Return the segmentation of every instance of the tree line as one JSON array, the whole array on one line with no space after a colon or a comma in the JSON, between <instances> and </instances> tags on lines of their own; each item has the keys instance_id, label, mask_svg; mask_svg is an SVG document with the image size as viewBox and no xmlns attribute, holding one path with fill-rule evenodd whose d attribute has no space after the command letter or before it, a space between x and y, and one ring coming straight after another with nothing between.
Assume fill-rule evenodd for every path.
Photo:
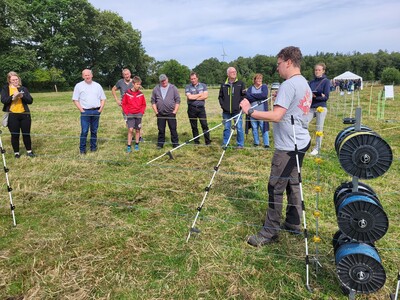
<instances>
[{"instance_id":1,"label":"tree line","mask_svg":"<svg viewBox=\"0 0 400 300\"><path fill-rule=\"evenodd\" d=\"M192 70L173 59L166 61L157 61L146 53L141 41L141 32L133 28L131 22L126 22L116 13L109 11L101 11L95 8L86 0L0 0L0 78L5 82L6 74L11 70L17 71L23 79L25 85L33 91L53 90L56 85L59 90L72 88L81 78L81 71L85 68L93 69L95 80L104 86L112 86L121 76L122 68L129 68L133 74L140 76L145 87L151 87L158 82L158 75L162 73L167 74L171 82L181 87L188 83L189 74ZM386 83L400 84L400 53L380 50L376 53L328 53L318 52L314 55L305 55L302 64L302 72L307 79L313 78L313 66L320 61L327 65L327 77L332 78L348 70L361 76L366 81L382 80ZM208 84L218 84L225 81L228 66L236 67L239 77L249 85L255 73L262 73L265 81L270 83L282 81L276 71L276 56L259 54L252 57L240 57L230 62L222 62L215 58L210 58L203 61L193 69L199 76L202 81Z\"/></svg>"}]
</instances>

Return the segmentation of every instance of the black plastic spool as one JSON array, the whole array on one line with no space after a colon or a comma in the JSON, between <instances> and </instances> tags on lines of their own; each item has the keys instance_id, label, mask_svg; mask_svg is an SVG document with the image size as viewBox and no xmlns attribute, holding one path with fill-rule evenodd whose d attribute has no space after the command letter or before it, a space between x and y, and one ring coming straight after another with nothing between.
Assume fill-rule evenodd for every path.
<instances>
[{"instance_id":1,"label":"black plastic spool","mask_svg":"<svg viewBox=\"0 0 400 300\"><path fill-rule=\"evenodd\" d=\"M393 160L393 155L390 146L378 135L373 131L365 132L360 131L358 132L353 132L345 137L340 144L337 151L340 164L345 171L352 176L355 176L362 179L372 179L383 175L390 167Z\"/></svg>"},{"instance_id":2,"label":"black plastic spool","mask_svg":"<svg viewBox=\"0 0 400 300\"><path fill-rule=\"evenodd\" d=\"M367 294L375 292L384 286L386 279L386 274L377 251L374 247L365 243L349 242L351 243L344 243L337 248L335 255L336 268L338 277L343 287L349 291L352 290L361 293Z\"/></svg>"},{"instance_id":3,"label":"black plastic spool","mask_svg":"<svg viewBox=\"0 0 400 300\"><path fill-rule=\"evenodd\" d=\"M353 182L349 181L351 182L344 182L339 186L335 190L333 199L336 207L336 202L340 200L343 196L353 191ZM367 194L375 197L379 201L375 191L374 192L373 188L368 185L364 183L359 181L357 185L358 189L358 191L363 192Z\"/></svg>"},{"instance_id":4,"label":"black plastic spool","mask_svg":"<svg viewBox=\"0 0 400 300\"><path fill-rule=\"evenodd\" d=\"M335 201L336 212L338 225L341 231L349 237L357 241L373 243L383 237L387 232L389 225L388 218L377 197L363 192L350 192L339 197Z\"/></svg>"},{"instance_id":5,"label":"black plastic spool","mask_svg":"<svg viewBox=\"0 0 400 300\"><path fill-rule=\"evenodd\" d=\"M339 132L335 140L334 146L335 144L335 149L338 155L338 153L339 147L342 141L350 134L355 132L355 127L354 125L346 128ZM362 125L361 126L360 131L367 132L372 131L372 129L366 126Z\"/></svg>"}]
</instances>

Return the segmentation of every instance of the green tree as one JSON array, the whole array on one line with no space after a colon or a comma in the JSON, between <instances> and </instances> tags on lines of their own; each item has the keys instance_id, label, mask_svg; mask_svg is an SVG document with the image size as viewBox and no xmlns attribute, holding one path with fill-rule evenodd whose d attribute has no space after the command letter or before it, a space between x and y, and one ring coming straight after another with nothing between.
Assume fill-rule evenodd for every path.
<instances>
[{"instance_id":1,"label":"green tree","mask_svg":"<svg viewBox=\"0 0 400 300\"><path fill-rule=\"evenodd\" d=\"M226 71L229 65L225 62L221 62L216 58L210 58L205 60L198 65L193 69L198 75L201 81L207 84L212 85L217 85L221 83L226 80Z\"/></svg>"},{"instance_id":2,"label":"green tree","mask_svg":"<svg viewBox=\"0 0 400 300\"><path fill-rule=\"evenodd\" d=\"M162 74L166 74L168 77L170 83L172 83L178 87L183 87L187 84L189 80L190 70L187 66L182 65L177 61L172 59L163 63L161 67L158 71L159 73L158 75Z\"/></svg>"},{"instance_id":3,"label":"green tree","mask_svg":"<svg viewBox=\"0 0 400 300\"><path fill-rule=\"evenodd\" d=\"M389 67L390 68L385 68L382 72L381 79L380 79L382 84L389 85L394 84L396 85L400 83L400 72L399 70L395 68Z\"/></svg>"},{"instance_id":4,"label":"green tree","mask_svg":"<svg viewBox=\"0 0 400 300\"><path fill-rule=\"evenodd\" d=\"M26 47L29 35L32 33L32 28L28 25L26 16L27 12L25 2L17 0L13 1L8 0L0 1L0 60L1 64L0 73L0 80L5 82L6 74L10 71L15 71L19 73L25 84L29 81L29 72L37 67L36 52Z\"/></svg>"}]
</instances>

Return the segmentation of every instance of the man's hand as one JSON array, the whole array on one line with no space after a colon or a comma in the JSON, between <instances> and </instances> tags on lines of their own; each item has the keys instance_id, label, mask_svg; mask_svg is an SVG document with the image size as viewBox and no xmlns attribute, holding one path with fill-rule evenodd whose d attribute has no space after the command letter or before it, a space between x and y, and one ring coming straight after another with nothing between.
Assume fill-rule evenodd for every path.
<instances>
[{"instance_id":1,"label":"man's hand","mask_svg":"<svg viewBox=\"0 0 400 300\"><path fill-rule=\"evenodd\" d=\"M240 106L245 114L247 114L249 109L250 109L251 106L249 102L245 97L240 103Z\"/></svg>"}]
</instances>

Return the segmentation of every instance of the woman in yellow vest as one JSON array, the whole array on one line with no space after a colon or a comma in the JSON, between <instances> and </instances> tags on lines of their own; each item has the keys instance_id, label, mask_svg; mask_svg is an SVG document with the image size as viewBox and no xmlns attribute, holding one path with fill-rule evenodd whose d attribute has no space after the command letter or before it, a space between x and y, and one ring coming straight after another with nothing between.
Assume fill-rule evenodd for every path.
<instances>
[{"instance_id":1,"label":"woman in yellow vest","mask_svg":"<svg viewBox=\"0 0 400 300\"><path fill-rule=\"evenodd\" d=\"M14 155L16 158L20 158L19 143L20 132L22 132L23 141L29 157L34 157L32 150L30 133L31 125L31 117L28 105L33 103L33 99L26 87L22 86L21 80L19 76L16 72L9 72L7 75L7 80L8 84L3 87L1 93L1 101L4 105L2 110L9 113L8 121L7 125L11 134L11 143L14 151Z\"/></svg>"}]
</instances>

